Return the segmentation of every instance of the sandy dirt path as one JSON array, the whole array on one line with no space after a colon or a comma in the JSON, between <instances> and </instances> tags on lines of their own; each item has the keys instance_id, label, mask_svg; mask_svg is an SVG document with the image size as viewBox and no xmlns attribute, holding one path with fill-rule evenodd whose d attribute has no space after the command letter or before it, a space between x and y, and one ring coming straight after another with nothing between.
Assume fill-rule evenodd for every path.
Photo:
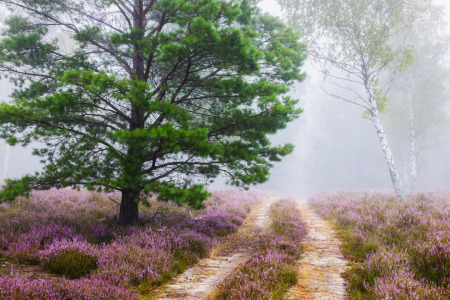
<instances>
[{"instance_id":1,"label":"sandy dirt path","mask_svg":"<svg viewBox=\"0 0 450 300\"><path fill-rule=\"evenodd\" d=\"M213 250L211 257L207 259L201 260L199 264L187 270L176 278L159 292L157 299L181 299L192 300L207 299L210 293L214 291L215 285L228 275L241 263L248 259L252 253L258 250L265 237L269 223L269 208L274 199L267 199L253 209L237 232L225 238L219 248Z\"/></svg>"},{"instance_id":2,"label":"sandy dirt path","mask_svg":"<svg viewBox=\"0 0 450 300\"><path fill-rule=\"evenodd\" d=\"M342 276L343 272L348 268L347 263L340 250L341 241L338 238L336 233L328 223L323 220L310 209L307 204L303 202L299 204L299 208L308 227L308 233L304 241L305 250L299 262L299 283L289 290L288 295L288 299L315 299L332 300L347 299L345 290L346 288L346 283Z\"/></svg>"}]
</instances>

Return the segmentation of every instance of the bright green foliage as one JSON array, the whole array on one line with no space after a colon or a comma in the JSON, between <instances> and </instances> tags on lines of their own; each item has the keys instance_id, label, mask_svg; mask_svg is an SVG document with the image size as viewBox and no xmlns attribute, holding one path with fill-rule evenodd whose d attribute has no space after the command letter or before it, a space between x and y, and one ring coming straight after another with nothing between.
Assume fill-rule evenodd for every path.
<instances>
[{"instance_id":1,"label":"bright green foliage","mask_svg":"<svg viewBox=\"0 0 450 300\"><path fill-rule=\"evenodd\" d=\"M45 147L34 151L45 163L44 171L17 181L9 181L0 198L6 200L32 188L43 189L51 187L80 186L121 191L135 203L141 193L158 194L163 201L169 199L199 207L206 196L202 183L215 177L222 172L227 175L231 184L242 187L267 181L272 161L278 161L293 150L293 145L271 146L267 135L276 133L302 112L296 106L297 100L281 95L287 93L290 85L305 78L300 68L305 58L305 46L298 42L299 35L276 18L261 14L254 0L230 1L208 0L189 1L171 0L124 1L116 0L89 1L45 0L3 0L16 14L6 20L0 47L0 67L16 85L12 103L0 103L0 133L9 143L26 145L33 141L45 142Z\"/></svg>"}]
</instances>

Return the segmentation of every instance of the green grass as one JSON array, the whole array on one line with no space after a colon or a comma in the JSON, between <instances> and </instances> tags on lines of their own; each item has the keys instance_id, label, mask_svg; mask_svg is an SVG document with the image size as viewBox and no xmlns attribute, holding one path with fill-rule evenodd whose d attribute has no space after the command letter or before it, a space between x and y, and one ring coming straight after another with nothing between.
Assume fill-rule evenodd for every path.
<instances>
[{"instance_id":1,"label":"green grass","mask_svg":"<svg viewBox=\"0 0 450 300\"><path fill-rule=\"evenodd\" d=\"M85 276L97 268L97 258L84 254L80 253L76 250L72 249L67 249L62 252L45 263L44 266L47 270L53 273L63 275L70 279L76 279Z\"/></svg>"}]
</instances>

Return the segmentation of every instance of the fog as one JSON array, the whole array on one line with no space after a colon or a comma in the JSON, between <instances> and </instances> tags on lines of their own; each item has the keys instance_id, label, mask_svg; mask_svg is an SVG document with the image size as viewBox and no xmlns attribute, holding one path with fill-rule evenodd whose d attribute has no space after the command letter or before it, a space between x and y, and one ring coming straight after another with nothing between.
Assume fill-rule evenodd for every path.
<instances>
[{"instance_id":1,"label":"fog","mask_svg":"<svg viewBox=\"0 0 450 300\"><path fill-rule=\"evenodd\" d=\"M385 160L372 122L362 117L362 109L330 97L320 89L320 83L309 78L299 86L305 87L300 96L301 105L304 110L299 119L289 124L288 128L273 138L274 143L293 142L296 147L293 154L284 158L282 162L275 164L270 180L260 188L274 190L293 197L306 197L314 192L321 191L353 189L392 189L392 185ZM446 135L441 137L441 142L438 146L424 150L425 165L419 170L418 189L450 189L450 148L448 128L444 128ZM403 180L409 170L407 163L402 160L403 150L396 147L396 141L392 135L388 134L388 139L393 148L394 156Z\"/></svg>"},{"instance_id":2,"label":"fog","mask_svg":"<svg viewBox=\"0 0 450 300\"><path fill-rule=\"evenodd\" d=\"M299 85L292 95L300 99L304 113L283 132L274 137L272 141L281 143L285 141L293 142L296 146L294 153L273 167L271 179L261 187L276 190L294 197L307 197L311 192L344 189L392 189L392 185L385 160L372 122L362 117L363 109L331 97L320 89L324 87L329 93L331 88L323 83L321 74L308 64L304 67L308 75L307 80ZM450 131L447 123L437 130L438 136L432 137L433 146L424 149L421 155L421 164L418 171L418 189L450 189ZM387 138L392 148L403 183L407 183L407 175L409 171L409 162L405 158L405 146L387 129ZM261 8L282 17L282 12L275 1L262 1ZM445 5L446 20L450 15L447 1L434 1L439 5ZM447 100L446 118L449 117L450 100ZM450 24L447 23L447 32L450 32ZM448 80L448 76L441 79Z\"/></svg>"},{"instance_id":3,"label":"fog","mask_svg":"<svg viewBox=\"0 0 450 300\"><path fill-rule=\"evenodd\" d=\"M294 152L275 165L271 172L270 181L256 187L261 189L272 190L285 195L299 198L306 197L312 193L318 191L345 189L393 189L384 157L372 122L362 117L363 110L353 105L334 99L322 91L322 75L307 64L304 69L308 75L304 82L297 84L290 94L300 100L300 106L305 110L298 119L288 125L285 130L272 137L273 143L292 143L296 146ZM423 164L419 170L418 189L450 189L450 131L448 126L441 128L439 143L422 151ZM6 158L7 148L4 141L0 141L0 182L4 179L4 170L7 178L16 178L40 169L39 158L31 155L31 147L25 148L18 146L9 148L9 159ZM408 162L403 159L405 150L392 134L388 133L388 140L392 147L399 171L403 180L408 170ZM282 16L282 11L274 1L266 0L259 3L262 9L272 14ZM0 101L7 101L12 86L3 79L0 83ZM219 178L212 187L223 188L223 179ZM437 2L446 4L446 0Z\"/></svg>"}]
</instances>

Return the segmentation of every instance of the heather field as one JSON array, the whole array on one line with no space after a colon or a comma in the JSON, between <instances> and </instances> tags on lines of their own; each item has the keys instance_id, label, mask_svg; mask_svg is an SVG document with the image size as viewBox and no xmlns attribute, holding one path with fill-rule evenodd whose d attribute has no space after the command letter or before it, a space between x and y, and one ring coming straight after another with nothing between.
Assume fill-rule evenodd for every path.
<instances>
[{"instance_id":1,"label":"heather field","mask_svg":"<svg viewBox=\"0 0 450 300\"><path fill-rule=\"evenodd\" d=\"M212 192L212 196L205 202L206 209L198 211L169 202L161 203L149 198L148 205L141 207L140 225L131 227L120 227L117 221L119 194L100 194L86 191L62 190L39 191L33 192L30 198L20 198L11 203L0 205L0 261L21 266L40 265L46 272L59 275L41 279L25 276L13 268L0 275L0 299L137 299L142 298L200 259L208 256L211 249L220 237L236 231L250 210L262 197L260 193L230 191Z\"/></svg>"},{"instance_id":2,"label":"heather field","mask_svg":"<svg viewBox=\"0 0 450 300\"><path fill-rule=\"evenodd\" d=\"M141 203L139 224L135 226L120 226L117 218L120 195L61 189L47 191L34 191L29 198L21 198L0 205L0 299L93 299L152 299L172 295L168 299L183 299L183 293L169 292L167 284L191 289L194 276L215 278L212 283L194 282L203 286L208 297L221 300L248 299L298 299L292 295L314 296L320 288L325 292L332 286L322 286L318 279L326 280L345 271L345 266L325 274L311 271L308 266L327 266L340 255L336 231L342 242L341 251L351 263L344 276L348 284L347 293L349 298L374 300L383 299L450 299L450 193L428 192L409 195L406 201L400 200L391 192L345 192L316 194L308 200L312 210L289 199L276 200L260 192L250 191L212 191L203 210L197 210L170 202L161 202L151 198ZM204 267L222 261L232 267L222 275L214 275ZM182 280L187 267L190 279ZM325 231L331 240L328 244L324 241ZM216 251L224 251L219 257Z\"/></svg>"},{"instance_id":3,"label":"heather field","mask_svg":"<svg viewBox=\"0 0 450 300\"><path fill-rule=\"evenodd\" d=\"M272 204L269 211L271 222L271 231L266 242L262 244L259 252L254 254L250 259L238 267L233 273L218 284L217 291L215 299L223 300L244 299L284 299L284 295L288 289L298 281L297 261L302 253L302 242L306 234L307 229L297 205L293 200L283 199Z\"/></svg>"},{"instance_id":4,"label":"heather field","mask_svg":"<svg viewBox=\"0 0 450 300\"><path fill-rule=\"evenodd\" d=\"M345 255L353 261L352 266L346 274L349 284L348 291L351 299L450 299L450 193L438 192L427 192L410 195L407 201L398 200L392 192L340 192L338 193L319 193L310 198L309 203L319 215L332 222L336 227L344 242L342 249Z\"/></svg>"}]
</instances>

